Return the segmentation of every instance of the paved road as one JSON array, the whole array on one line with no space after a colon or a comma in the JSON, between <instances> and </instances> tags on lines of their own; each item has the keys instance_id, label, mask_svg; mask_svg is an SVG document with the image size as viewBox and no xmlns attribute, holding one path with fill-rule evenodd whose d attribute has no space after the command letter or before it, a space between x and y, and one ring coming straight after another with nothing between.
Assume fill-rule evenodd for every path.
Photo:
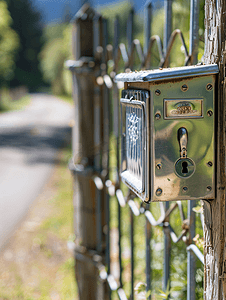
<instances>
[{"instance_id":1,"label":"paved road","mask_svg":"<svg viewBox=\"0 0 226 300\"><path fill-rule=\"evenodd\" d=\"M16 226L27 212L31 204L38 195L48 178L54 165L58 150L70 133L69 123L72 118L73 110L70 105L52 96L41 94L34 94L32 97L32 102L25 110L0 114L0 248L4 245L9 237L13 232Z\"/></svg>"}]
</instances>

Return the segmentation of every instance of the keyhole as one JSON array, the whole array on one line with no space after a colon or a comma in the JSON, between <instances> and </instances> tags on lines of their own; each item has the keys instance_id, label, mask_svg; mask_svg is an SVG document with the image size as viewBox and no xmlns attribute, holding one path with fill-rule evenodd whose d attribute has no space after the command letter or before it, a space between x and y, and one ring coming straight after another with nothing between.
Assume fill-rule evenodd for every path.
<instances>
[{"instance_id":1,"label":"keyhole","mask_svg":"<svg viewBox=\"0 0 226 300\"><path fill-rule=\"evenodd\" d=\"M185 161L183 162L182 163L182 174L187 174L188 173L188 169L187 166L188 168L188 163Z\"/></svg>"}]
</instances>

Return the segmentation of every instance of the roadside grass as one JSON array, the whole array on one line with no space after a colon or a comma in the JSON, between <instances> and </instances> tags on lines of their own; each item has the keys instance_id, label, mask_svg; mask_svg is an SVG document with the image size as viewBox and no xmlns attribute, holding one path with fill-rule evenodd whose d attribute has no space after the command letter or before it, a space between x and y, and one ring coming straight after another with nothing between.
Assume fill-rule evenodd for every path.
<instances>
[{"instance_id":1,"label":"roadside grass","mask_svg":"<svg viewBox=\"0 0 226 300\"><path fill-rule=\"evenodd\" d=\"M22 109L31 103L31 99L29 95L24 96L17 100L12 100L10 96L7 93L3 92L1 93L0 106L0 112L12 111L16 110L20 110Z\"/></svg>"},{"instance_id":2,"label":"roadside grass","mask_svg":"<svg viewBox=\"0 0 226 300\"><path fill-rule=\"evenodd\" d=\"M72 96L64 95L57 95L57 97L65 101L66 102L71 103L69 104L73 104L73 97Z\"/></svg>"},{"instance_id":3,"label":"roadside grass","mask_svg":"<svg viewBox=\"0 0 226 300\"><path fill-rule=\"evenodd\" d=\"M0 299L3 300L34 300L38 299L45 300L77 300L77 288L75 280L73 251L68 247L74 239L73 230L72 178L67 166L68 161L71 155L70 147L62 149L59 155L57 164L49 181L35 203L32 207L27 217L21 224L5 249L0 255Z\"/></svg>"}]
</instances>

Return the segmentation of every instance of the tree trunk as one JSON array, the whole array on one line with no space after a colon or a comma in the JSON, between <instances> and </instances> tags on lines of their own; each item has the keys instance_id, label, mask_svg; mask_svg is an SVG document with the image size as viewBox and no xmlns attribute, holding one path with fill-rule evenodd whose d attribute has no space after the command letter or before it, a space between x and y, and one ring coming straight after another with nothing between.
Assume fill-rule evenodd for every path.
<instances>
[{"instance_id":1,"label":"tree trunk","mask_svg":"<svg viewBox=\"0 0 226 300\"><path fill-rule=\"evenodd\" d=\"M210 202L203 201L205 223L204 226L204 258L205 262L204 275L204 300L221 300L226 299L226 250L225 211L225 126L225 68L226 46L226 4L225 0L205 0L205 45L204 62L207 64L217 63L220 71L216 88L217 92L215 110L216 134L216 143L217 143L215 159L216 185L216 199Z\"/></svg>"}]
</instances>

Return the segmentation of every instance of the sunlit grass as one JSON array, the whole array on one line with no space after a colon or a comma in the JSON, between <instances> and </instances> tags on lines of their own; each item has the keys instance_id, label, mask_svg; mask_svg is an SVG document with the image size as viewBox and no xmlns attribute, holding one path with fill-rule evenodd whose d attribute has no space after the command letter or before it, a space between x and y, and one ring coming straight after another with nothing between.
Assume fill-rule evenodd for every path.
<instances>
[{"instance_id":1,"label":"sunlit grass","mask_svg":"<svg viewBox=\"0 0 226 300\"><path fill-rule=\"evenodd\" d=\"M71 104L73 104L73 100L72 96L64 95L57 95L58 98L62 99L62 100Z\"/></svg>"},{"instance_id":2,"label":"sunlit grass","mask_svg":"<svg viewBox=\"0 0 226 300\"><path fill-rule=\"evenodd\" d=\"M67 241L73 241L74 237L73 230L72 178L67 166L68 159L71 154L69 147L62 150L59 159L59 163L56 167L50 182L45 190L49 191L44 193L44 198L38 208L34 205L33 214L26 222L32 222L34 216L38 215L43 211L47 211L48 213L34 230L24 230L25 225L22 224L19 236L15 236L15 245L8 249L15 253L15 259L22 248L26 254L22 263L16 259L8 262L4 261L3 254L0 261L0 299L9 300L14 299L33 300L37 299L48 300L56 299L73 300L77 300L77 288L75 280L74 263L74 254L67 249ZM21 236L23 240L21 246Z\"/></svg>"},{"instance_id":3,"label":"sunlit grass","mask_svg":"<svg viewBox=\"0 0 226 300\"><path fill-rule=\"evenodd\" d=\"M0 112L13 111L20 110L24 108L30 104L31 102L31 97L28 95L26 95L22 97L17 100L12 100L12 99L9 94L10 93L6 90L2 90L4 91L1 91L0 100Z\"/></svg>"}]
</instances>

